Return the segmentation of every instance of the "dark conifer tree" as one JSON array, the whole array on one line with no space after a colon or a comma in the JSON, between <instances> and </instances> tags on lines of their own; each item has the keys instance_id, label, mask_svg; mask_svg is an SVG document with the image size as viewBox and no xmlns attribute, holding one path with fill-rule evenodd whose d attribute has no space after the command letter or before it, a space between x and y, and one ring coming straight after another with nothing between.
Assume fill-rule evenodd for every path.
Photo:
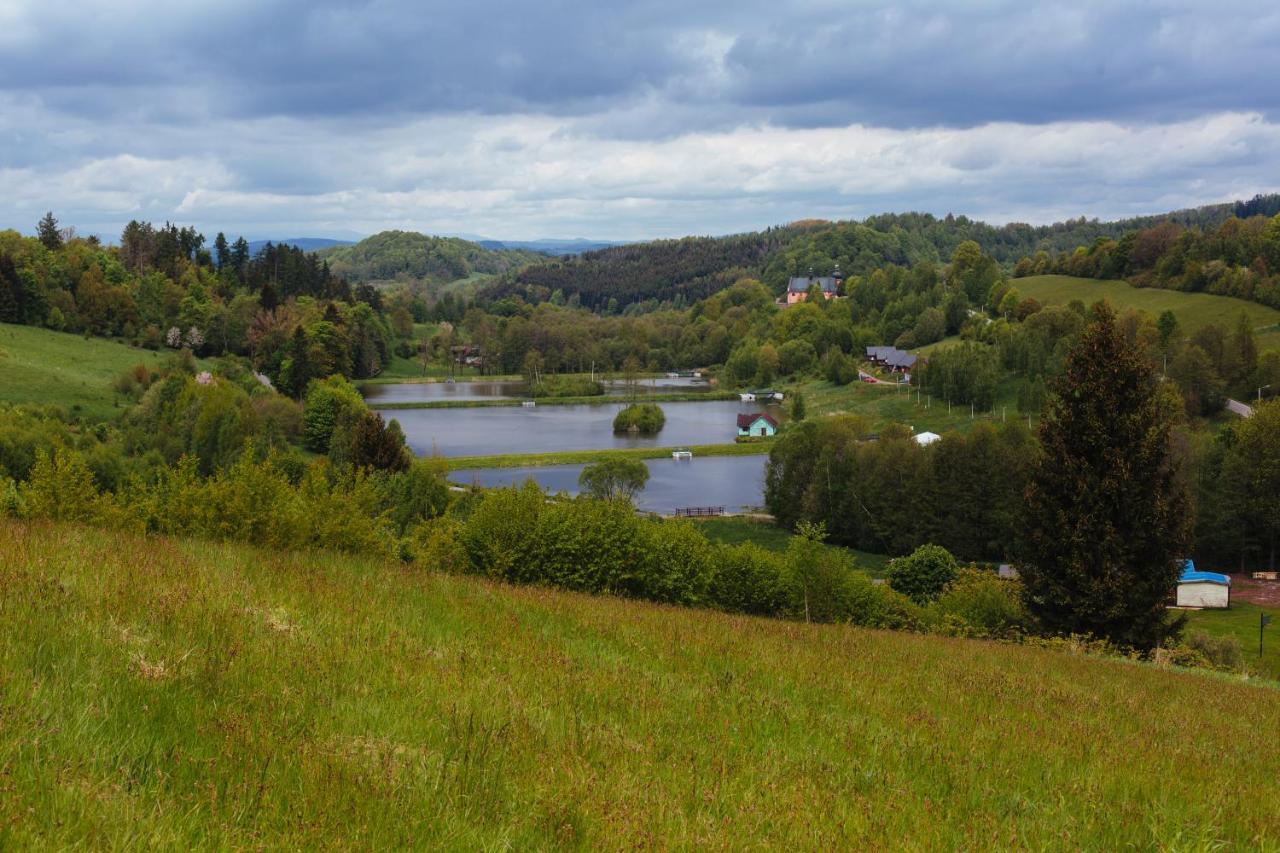
<instances>
[{"instance_id":1,"label":"dark conifer tree","mask_svg":"<svg viewBox=\"0 0 1280 853\"><path fill-rule=\"evenodd\" d=\"M1047 632L1091 634L1130 648L1152 649L1177 628L1167 618L1166 605L1180 572L1180 560L1187 552L1190 528L1187 495L1169 447L1174 409L1163 396L1149 365L1118 328L1111 308L1104 303L1095 307L1092 322L1070 350L1063 374L1052 384L1053 395L1040 434L1042 448L1026 490L1018 561L1028 607Z\"/></svg>"},{"instance_id":2,"label":"dark conifer tree","mask_svg":"<svg viewBox=\"0 0 1280 853\"><path fill-rule=\"evenodd\" d=\"M220 273L230 262L231 257L230 248L227 239L224 233L220 231L215 238L214 249L214 257L216 268Z\"/></svg>"},{"instance_id":3,"label":"dark conifer tree","mask_svg":"<svg viewBox=\"0 0 1280 853\"><path fill-rule=\"evenodd\" d=\"M270 311L279 306L279 298L273 286L268 282L263 285L260 295L260 305L263 310Z\"/></svg>"},{"instance_id":4,"label":"dark conifer tree","mask_svg":"<svg viewBox=\"0 0 1280 853\"><path fill-rule=\"evenodd\" d=\"M306 392L307 386L312 378L312 371L309 355L309 343L305 332L300 325L295 327L293 338L289 346L290 367L287 377L287 386L284 390L295 398L301 398Z\"/></svg>"},{"instance_id":5,"label":"dark conifer tree","mask_svg":"<svg viewBox=\"0 0 1280 853\"><path fill-rule=\"evenodd\" d=\"M231 262L239 275L243 277L246 266L250 258L249 245L246 239L241 236L232 244L231 253Z\"/></svg>"},{"instance_id":6,"label":"dark conifer tree","mask_svg":"<svg viewBox=\"0 0 1280 853\"><path fill-rule=\"evenodd\" d=\"M64 244L58 221L50 210L38 223L38 237L45 247L51 250L57 250Z\"/></svg>"}]
</instances>

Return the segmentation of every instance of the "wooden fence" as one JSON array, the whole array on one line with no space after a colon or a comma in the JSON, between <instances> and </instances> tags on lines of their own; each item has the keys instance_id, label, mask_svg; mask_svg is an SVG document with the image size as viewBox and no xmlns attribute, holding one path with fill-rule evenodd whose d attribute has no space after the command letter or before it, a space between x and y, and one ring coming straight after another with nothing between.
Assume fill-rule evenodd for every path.
<instances>
[{"instance_id":1,"label":"wooden fence","mask_svg":"<svg viewBox=\"0 0 1280 853\"><path fill-rule=\"evenodd\" d=\"M725 506L711 506L709 507L690 507L676 508L674 512L675 517L688 517L719 516L725 514Z\"/></svg>"}]
</instances>

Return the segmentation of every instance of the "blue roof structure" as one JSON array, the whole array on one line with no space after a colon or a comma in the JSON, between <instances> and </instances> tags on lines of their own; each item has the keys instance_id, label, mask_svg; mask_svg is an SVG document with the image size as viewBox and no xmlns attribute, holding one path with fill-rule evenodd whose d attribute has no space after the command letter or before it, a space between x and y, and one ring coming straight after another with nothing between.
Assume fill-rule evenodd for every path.
<instances>
[{"instance_id":1,"label":"blue roof structure","mask_svg":"<svg viewBox=\"0 0 1280 853\"><path fill-rule=\"evenodd\" d=\"M1193 560L1188 559L1183 561L1183 571L1179 579L1178 583L1208 582L1226 586L1230 586L1230 578L1226 574L1196 570Z\"/></svg>"}]
</instances>

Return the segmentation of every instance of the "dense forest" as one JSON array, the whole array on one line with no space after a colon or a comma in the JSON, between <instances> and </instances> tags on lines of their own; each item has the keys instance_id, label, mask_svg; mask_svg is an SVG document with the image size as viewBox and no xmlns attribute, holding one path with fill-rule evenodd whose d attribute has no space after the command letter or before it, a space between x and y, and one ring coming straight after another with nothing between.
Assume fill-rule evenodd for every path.
<instances>
[{"instance_id":1,"label":"dense forest","mask_svg":"<svg viewBox=\"0 0 1280 853\"><path fill-rule=\"evenodd\" d=\"M317 254L325 260L336 273L357 282L394 280L441 283L466 278L474 274L496 274L511 271L528 264L545 260L546 256L539 252L525 249L491 248L457 238L429 236L419 233L393 230L381 232L352 245L321 250Z\"/></svg>"},{"instance_id":2,"label":"dense forest","mask_svg":"<svg viewBox=\"0 0 1280 853\"><path fill-rule=\"evenodd\" d=\"M531 265L483 289L480 297L492 301L516 295L529 302L562 301L600 312L614 312L629 305L649 301L654 308L660 303L682 307L708 296L746 275L757 275L771 256L806 232L824 227L826 223L795 223L788 226L726 237L693 237L624 245Z\"/></svg>"},{"instance_id":3,"label":"dense forest","mask_svg":"<svg viewBox=\"0 0 1280 853\"><path fill-rule=\"evenodd\" d=\"M1255 199L1110 222L1081 218L1039 227L1020 223L994 226L962 216L937 217L921 213L887 214L849 222L804 221L759 232L719 237L696 237L631 244L553 260L543 260L506 275L481 291L481 298L491 302L515 295L528 302L554 301L581 305L597 312L616 312L634 305L641 310L687 306L744 276L759 278L776 294L781 293L789 276L830 273L837 269L847 276L861 276L888 265L909 266L922 262L945 263L962 243L973 242L1006 270L1022 259L1043 251L1046 257L1167 224L1182 230L1208 231L1232 219L1274 215L1280 211L1280 194Z\"/></svg>"}]
</instances>

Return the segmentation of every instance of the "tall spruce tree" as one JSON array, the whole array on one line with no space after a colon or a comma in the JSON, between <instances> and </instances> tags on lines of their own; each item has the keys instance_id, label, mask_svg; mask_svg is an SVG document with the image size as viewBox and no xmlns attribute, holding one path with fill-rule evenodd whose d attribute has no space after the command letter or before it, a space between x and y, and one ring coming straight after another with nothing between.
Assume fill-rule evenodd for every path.
<instances>
[{"instance_id":1,"label":"tall spruce tree","mask_svg":"<svg viewBox=\"0 0 1280 853\"><path fill-rule=\"evenodd\" d=\"M38 237L45 247L51 250L58 250L63 244L62 235L58 221L50 210L40 221L37 227Z\"/></svg>"},{"instance_id":2,"label":"tall spruce tree","mask_svg":"<svg viewBox=\"0 0 1280 853\"><path fill-rule=\"evenodd\" d=\"M1131 648L1152 649L1176 629L1167 616L1165 603L1176 584L1190 531L1188 499L1169 445L1174 416L1149 365L1117 327L1112 309L1104 303L1095 306L1092 321L1069 352L1063 374L1053 382L1048 414L1040 430L1042 452L1035 463L1025 497L1018 561L1028 607L1048 633L1088 633Z\"/></svg>"}]
</instances>

